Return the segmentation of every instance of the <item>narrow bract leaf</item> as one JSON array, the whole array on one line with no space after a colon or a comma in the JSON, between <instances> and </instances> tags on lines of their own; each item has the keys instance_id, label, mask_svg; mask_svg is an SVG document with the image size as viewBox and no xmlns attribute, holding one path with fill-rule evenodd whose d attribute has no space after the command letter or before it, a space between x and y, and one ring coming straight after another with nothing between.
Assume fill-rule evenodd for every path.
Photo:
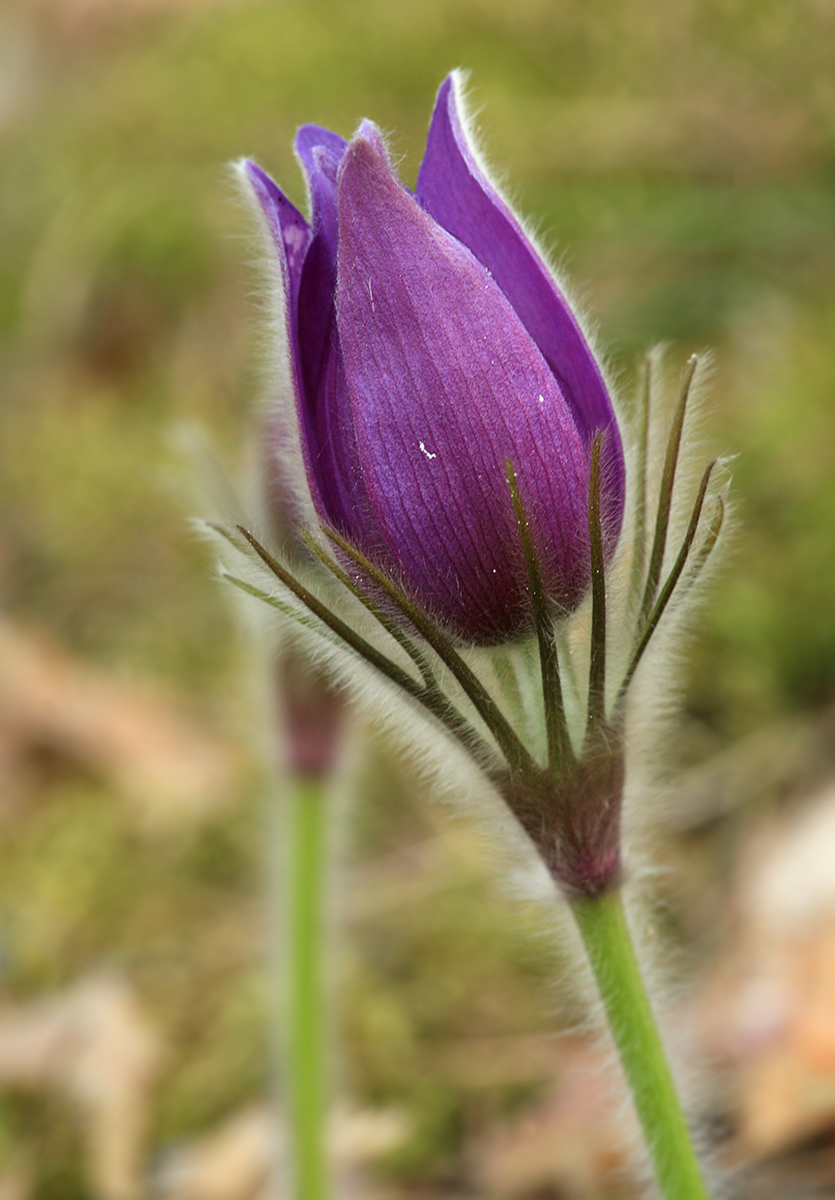
<instances>
[{"instance_id":1,"label":"narrow bract leaf","mask_svg":"<svg viewBox=\"0 0 835 1200\"><path fill-rule=\"evenodd\" d=\"M679 588L680 593L684 594L689 591L697 581L713 550L720 536L724 523L726 507L724 497L720 495L716 497L714 514L703 542L698 551L685 578Z\"/></svg>"},{"instance_id":2,"label":"narrow bract leaf","mask_svg":"<svg viewBox=\"0 0 835 1200\"><path fill-rule=\"evenodd\" d=\"M489 767L495 759L490 748L448 699L435 687L429 688L420 684L348 626L305 588L243 527L238 527L248 543L268 568L322 623L324 629L307 619L290 605L227 572L222 575L242 590L290 616L300 624L347 647L431 713L468 752L482 768Z\"/></svg>"},{"instance_id":3,"label":"narrow bract leaf","mask_svg":"<svg viewBox=\"0 0 835 1200\"><path fill-rule=\"evenodd\" d=\"M549 611L539 559L515 473L512 465L508 460L506 468L508 482L527 569L535 620L535 625L539 650L548 752L548 768L553 773L559 772L560 765L574 758L566 724L560 678L555 626Z\"/></svg>"},{"instance_id":4,"label":"narrow bract leaf","mask_svg":"<svg viewBox=\"0 0 835 1200\"><path fill-rule=\"evenodd\" d=\"M646 648L674 592L685 566L696 535L707 489L711 475L716 465L716 459L705 469L688 526L680 551L663 587L641 635L619 692L616 708L620 705ZM721 516L719 526L710 545L711 550L721 528Z\"/></svg>"},{"instance_id":5,"label":"narrow bract leaf","mask_svg":"<svg viewBox=\"0 0 835 1200\"><path fill-rule=\"evenodd\" d=\"M670 433L662 476L655 532L641 611L642 618L646 619L655 600L664 557L677 466L686 411L691 387L698 361L697 356L693 354L688 363Z\"/></svg>"},{"instance_id":6,"label":"narrow bract leaf","mask_svg":"<svg viewBox=\"0 0 835 1200\"><path fill-rule=\"evenodd\" d=\"M239 531L271 573L317 617L352 649L410 695L417 696L421 685L395 663L385 656L326 606L269 553L263 545L245 527L237 526Z\"/></svg>"},{"instance_id":7,"label":"narrow bract leaf","mask_svg":"<svg viewBox=\"0 0 835 1200\"><path fill-rule=\"evenodd\" d=\"M495 738L510 767L532 777L538 774L538 766L481 682L457 652L451 642L434 624L397 586L360 552L335 531L325 527L324 531L395 604L448 667Z\"/></svg>"},{"instance_id":8,"label":"narrow bract leaf","mask_svg":"<svg viewBox=\"0 0 835 1200\"><path fill-rule=\"evenodd\" d=\"M600 456L602 435L597 435L592 448L589 493L589 531L592 589L592 612L589 681L588 710L588 734L605 721L606 653L606 598L605 565L600 505Z\"/></svg>"},{"instance_id":9,"label":"narrow bract leaf","mask_svg":"<svg viewBox=\"0 0 835 1200\"><path fill-rule=\"evenodd\" d=\"M334 576L366 609L382 627L412 659L419 668L427 686L434 687L436 683L432 669L424 654L396 623L383 612L379 607L315 541L309 534L304 534L304 540L315 555Z\"/></svg>"},{"instance_id":10,"label":"narrow bract leaf","mask_svg":"<svg viewBox=\"0 0 835 1200\"><path fill-rule=\"evenodd\" d=\"M221 570L220 577L245 593L269 605L304 628L316 634L336 646L343 647L341 639L329 628L312 616L298 610L287 602L226 570Z\"/></svg>"},{"instance_id":11,"label":"narrow bract leaf","mask_svg":"<svg viewBox=\"0 0 835 1200\"><path fill-rule=\"evenodd\" d=\"M647 475L650 411L653 365L652 355L647 354L644 363L644 369L636 432L634 524L630 590L630 595L636 601L642 585L647 552L646 541Z\"/></svg>"}]
</instances>

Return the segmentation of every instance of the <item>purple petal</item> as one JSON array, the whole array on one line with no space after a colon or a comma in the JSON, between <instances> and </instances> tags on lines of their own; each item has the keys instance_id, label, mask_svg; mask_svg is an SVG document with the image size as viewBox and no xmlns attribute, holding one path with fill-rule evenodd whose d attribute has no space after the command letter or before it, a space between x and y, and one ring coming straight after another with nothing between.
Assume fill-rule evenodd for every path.
<instances>
[{"instance_id":1,"label":"purple petal","mask_svg":"<svg viewBox=\"0 0 835 1200\"><path fill-rule=\"evenodd\" d=\"M303 263L311 235L306 221L269 176L254 162L246 161L244 168L251 187L261 207L276 248L287 293L290 299L290 309L294 310Z\"/></svg>"},{"instance_id":2,"label":"purple petal","mask_svg":"<svg viewBox=\"0 0 835 1200\"><path fill-rule=\"evenodd\" d=\"M358 474L356 443L343 368L335 311L338 229L336 186L338 166L347 144L336 135L313 125L300 128L295 145L306 172L311 196L313 235L304 263L300 284L295 329L302 385L301 416L306 464L316 505L322 517L348 536L356 537L358 521L368 517Z\"/></svg>"},{"instance_id":3,"label":"purple petal","mask_svg":"<svg viewBox=\"0 0 835 1200\"><path fill-rule=\"evenodd\" d=\"M296 329L296 314L305 254L310 242L310 231L307 223L268 175L253 162L247 161L244 166L246 178L261 209L275 249L284 302L282 314L284 337L289 348L289 366L293 391L297 408L301 408L302 388L302 371ZM288 435L287 422L295 422L295 416L277 405L271 413L271 434L279 445ZM289 493L281 481L279 486L284 495L284 503L290 504Z\"/></svg>"},{"instance_id":4,"label":"purple petal","mask_svg":"<svg viewBox=\"0 0 835 1200\"><path fill-rule=\"evenodd\" d=\"M317 150L325 150L333 158L340 161L347 147L346 141L338 135L327 129L313 124L307 124L298 129L295 140L295 148L310 181L312 191L314 187L313 177L317 170L315 155ZM315 227L315 208L316 200L314 194L313 201L314 206L313 221Z\"/></svg>"},{"instance_id":5,"label":"purple petal","mask_svg":"<svg viewBox=\"0 0 835 1200\"><path fill-rule=\"evenodd\" d=\"M311 223L314 237L321 236L333 261L334 278L338 235L336 197L336 178L339 164L344 154L347 144L342 138L328 130L314 125L305 125L298 130L295 141L296 151L306 174L311 200Z\"/></svg>"},{"instance_id":6,"label":"purple petal","mask_svg":"<svg viewBox=\"0 0 835 1200\"><path fill-rule=\"evenodd\" d=\"M393 175L378 131L366 124L347 150L340 170L337 310L364 484L384 541L404 584L427 608L446 617L457 633L487 642L516 633L528 613L526 577L505 474L508 458L516 470L554 599L568 604L576 601L588 579L587 520L588 467L586 450L553 373L498 286L468 250L432 220Z\"/></svg>"},{"instance_id":7,"label":"purple petal","mask_svg":"<svg viewBox=\"0 0 835 1200\"><path fill-rule=\"evenodd\" d=\"M489 270L535 342L558 381L587 446L600 429L612 429L604 447L604 475L608 500L608 533L613 546L622 518L625 477L623 454L610 398L595 360L568 303L507 205L488 181L469 143L458 112L455 77L450 75L441 87L429 130L425 155L418 177L417 194L425 209L439 224L471 250L480 263Z\"/></svg>"}]
</instances>

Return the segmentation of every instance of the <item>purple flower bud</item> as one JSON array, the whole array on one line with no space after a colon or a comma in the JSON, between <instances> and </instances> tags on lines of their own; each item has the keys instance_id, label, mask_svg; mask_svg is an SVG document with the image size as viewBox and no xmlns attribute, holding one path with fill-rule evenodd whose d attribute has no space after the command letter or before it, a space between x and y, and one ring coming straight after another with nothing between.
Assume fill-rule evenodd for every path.
<instances>
[{"instance_id":1,"label":"purple flower bud","mask_svg":"<svg viewBox=\"0 0 835 1200\"><path fill-rule=\"evenodd\" d=\"M302 127L295 143L311 189L310 226L258 166L247 162L246 173L273 237L283 286L290 360L308 484L317 513L396 580L426 611L460 637L479 643L495 643L528 631L532 622L528 579L506 475L508 460L516 473L549 597L559 612L577 606L589 583L588 498L591 443L604 430L602 506L607 553L613 551L623 516L625 463L612 405L594 357L561 291L521 227L480 166L460 119L453 77L440 90L415 195L397 179L377 127L366 121L350 143L317 126Z\"/></svg>"}]
</instances>

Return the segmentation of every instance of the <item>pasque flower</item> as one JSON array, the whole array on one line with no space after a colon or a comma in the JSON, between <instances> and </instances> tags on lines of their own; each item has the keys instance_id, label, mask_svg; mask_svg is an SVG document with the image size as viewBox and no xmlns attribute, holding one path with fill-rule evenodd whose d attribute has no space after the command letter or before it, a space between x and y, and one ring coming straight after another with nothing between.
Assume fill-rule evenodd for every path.
<instances>
[{"instance_id":1,"label":"pasque flower","mask_svg":"<svg viewBox=\"0 0 835 1200\"><path fill-rule=\"evenodd\" d=\"M414 194L398 180L377 126L365 121L350 143L321 127L303 126L295 144L309 184L311 219L307 221L259 166L247 161L243 172L270 236L278 278L279 341L293 411L276 413L282 479L289 460L286 421L297 434L306 481L302 519L312 552L373 616L383 644L366 639L350 612L325 606L290 569L241 527L245 540L311 618L420 705L468 751L522 825L562 890L573 897L601 895L619 886L622 865L620 821L626 774L625 725L627 696L635 672L672 597L685 598L719 535L724 509L719 496L712 525L691 557L714 464L705 471L676 561L667 553L676 471L695 359L687 370L667 445L653 537L646 536L649 364L631 500L631 546L624 549L631 582L613 590L620 611L607 617L607 578L625 514L625 466L621 435L601 372L566 299L535 247L490 181L467 137L453 75L440 89ZM491 646L534 635L539 648L540 721L504 706L454 645L455 639ZM557 627L576 607L591 590L587 689L570 665L572 626L566 621L562 649ZM300 611L279 598L277 606L297 620ZM519 668L525 676L532 659L523 653Z\"/></svg>"},{"instance_id":2,"label":"pasque flower","mask_svg":"<svg viewBox=\"0 0 835 1200\"><path fill-rule=\"evenodd\" d=\"M441 86L414 194L398 180L377 126L365 121L350 143L316 125L301 128L295 145L309 184L312 218L309 224L268 176L251 161L244 170L273 236L306 474L316 514L396 580L420 607L460 638L490 644L529 631L533 620L526 570L507 481L507 462L513 466L533 534L549 602L557 613L574 609L589 584L588 505L591 445L603 433L602 514L607 558L617 541L624 505L624 468L621 442L606 385L572 310L541 257L482 169L459 114L453 76Z\"/></svg>"},{"instance_id":3,"label":"pasque flower","mask_svg":"<svg viewBox=\"0 0 835 1200\"><path fill-rule=\"evenodd\" d=\"M398 180L378 128L366 121L349 143L321 127L302 127L295 144L309 184L311 219L307 221L259 166L246 162L243 175L261 210L277 275L279 384L291 411L273 411L282 471L303 459L298 521L310 552L338 583L323 600L319 580L282 547L275 555L245 527L218 532L269 569L270 589L226 571L226 578L288 617L298 634L389 723L399 722L398 696L429 722L403 722L406 739L430 731L444 772L453 741L521 826L575 914L666 1200L705 1200L706 1193L633 951L619 892L625 876L620 815L630 787L635 674L667 644L676 613L684 613L723 528L724 502L707 465L691 507L676 480L696 359L686 369L661 462L651 471L650 414L658 388L650 355L634 423L628 523L623 445L612 405L594 356L556 280L480 165L461 117L454 76L440 90L414 194ZM567 619L590 590L589 619ZM648 481L659 482L652 517ZM663 621L668 637L654 638Z\"/></svg>"}]
</instances>

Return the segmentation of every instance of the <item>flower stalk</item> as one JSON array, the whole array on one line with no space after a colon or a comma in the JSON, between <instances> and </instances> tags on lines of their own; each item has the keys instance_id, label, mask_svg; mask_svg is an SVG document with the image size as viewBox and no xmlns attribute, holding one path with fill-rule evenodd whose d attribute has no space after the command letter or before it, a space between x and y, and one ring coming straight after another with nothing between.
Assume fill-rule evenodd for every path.
<instances>
[{"instance_id":1,"label":"flower stalk","mask_svg":"<svg viewBox=\"0 0 835 1200\"><path fill-rule=\"evenodd\" d=\"M325 900L328 868L329 808L328 784L324 778L298 777L288 785L289 885L287 927L288 951L286 972L288 1011L286 1030L288 1067L287 1096L292 1153L293 1193L295 1200L327 1200L330 1194L327 1143L328 1094L327 1065L328 1028L325 991L326 933Z\"/></svg>"},{"instance_id":2,"label":"flower stalk","mask_svg":"<svg viewBox=\"0 0 835 1200\"><path fill-rule=\"evenodd\" d=\"M708 1195L633 946L620 891L612 890L591 898L574 900L571 906L592 970L633 1101L663 1200L707 1200Z\"/></svg>"}]
</instances>

